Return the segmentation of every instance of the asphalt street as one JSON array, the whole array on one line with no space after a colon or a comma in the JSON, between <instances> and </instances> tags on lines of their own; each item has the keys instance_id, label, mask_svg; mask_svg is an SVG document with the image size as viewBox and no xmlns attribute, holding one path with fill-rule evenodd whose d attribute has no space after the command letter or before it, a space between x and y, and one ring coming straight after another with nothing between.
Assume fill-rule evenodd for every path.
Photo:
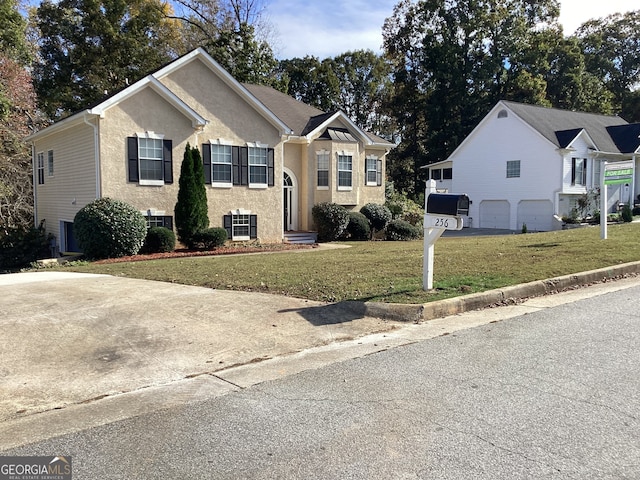
<instances>
[{"instance_id":1,"label":"asphalt street","mask_svg":"<svg viewBox=\"0 0 640 480\"><path fill-rule=\"evenodd\" d=\"M640 286L634 286L498 321L381 351L244 388L237 385L224 396L191 402L1 452L5 455L72 455L75 479L297 479L302 478L327 479L418 478L441 479L640 479Z\"/></svg>"}]
</instances>

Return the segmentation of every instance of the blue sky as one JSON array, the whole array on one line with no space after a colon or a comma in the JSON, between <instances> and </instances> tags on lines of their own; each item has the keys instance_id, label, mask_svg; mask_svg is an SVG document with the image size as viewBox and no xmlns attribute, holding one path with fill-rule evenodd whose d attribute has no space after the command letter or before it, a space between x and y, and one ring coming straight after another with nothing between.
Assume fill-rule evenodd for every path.
<instances>
[{"instance_id":1,"label":"blue sky","mask_svg":"<svg viewBox=\"0 0 640 480\"><path fill-rule=\"evenodd\" d=\"M382 27L386 18L391 16L398 0L267 0L267 16L276 31L276 41L274 45L278 58L282 59L312 55L322 59L335 56L350 50L370 49L379 53L382 43ZM570 35L584 22L592 18L600 18L616 12L626 12L640 8L637 0L608 0L604 1L586 0L561 0L561 11L560 20L564 27L565 34Z\"/></svg>"}]
</instances>

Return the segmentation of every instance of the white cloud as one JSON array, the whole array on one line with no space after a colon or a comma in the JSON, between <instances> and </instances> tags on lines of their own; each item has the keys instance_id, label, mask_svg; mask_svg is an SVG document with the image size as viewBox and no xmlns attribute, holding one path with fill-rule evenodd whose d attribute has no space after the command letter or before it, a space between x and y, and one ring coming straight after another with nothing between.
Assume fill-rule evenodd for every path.
<instances>
[{"instance_id":1,"label":"white cloud","mask_svg":"<svg viewBox=\"0 0 640 480\"><path fill-rule=\"evenodd\" d=\"M574 0L560 0L560 22L563 26L565 35L572 35L579 26L591 19L603 18L614 13L626 13L626 12L640 9L640 5L637 0L618 0L596 1Z\"/></svg>"}]
</instances>

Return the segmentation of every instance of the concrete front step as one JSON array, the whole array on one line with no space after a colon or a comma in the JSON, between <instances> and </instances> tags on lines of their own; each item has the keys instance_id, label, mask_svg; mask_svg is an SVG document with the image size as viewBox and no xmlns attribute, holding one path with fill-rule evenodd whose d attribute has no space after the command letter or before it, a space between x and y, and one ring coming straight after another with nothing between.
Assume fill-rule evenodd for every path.
<instances>
[{"instance_id":1,"label":"concrete front step","mask_svg":"<svg viewBox=\"0 0 640 480\"><path fill-rule=\"evenodd\" d=\"M286 243L299 244L313 244L317 243L317 232L286 232L284 235L284 239Z\"/></svg>"}]
</instances>

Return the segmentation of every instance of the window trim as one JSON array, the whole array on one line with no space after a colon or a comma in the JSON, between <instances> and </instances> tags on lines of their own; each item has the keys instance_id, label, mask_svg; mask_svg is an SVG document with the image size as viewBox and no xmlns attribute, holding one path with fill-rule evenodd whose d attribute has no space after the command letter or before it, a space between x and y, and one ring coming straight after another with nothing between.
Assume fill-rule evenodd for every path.
<instances>
[{"instance_id":1,"label":"window trim","mask_svg":"<svg viewBox=\"0 0 640 480\"><path fill-rule=\"evenodd\" d=\"M162 154L164 145L163 146L164 135L155 133L151 131L143 134L137 133L136 135L138 140L137 145L138 169L138 174L139 178L138 183L145 186L162 186L165 184L164 175L164 154L159 159L153 159L145 157L143 158L140 153L140 140L142 139L159 141L162 148ZM161 180L153 179L142 179L142 171L141 164L142 160L149 160L160 163L162 168L162 174L163 178Z\"/></svg>"},{"instance_id":2,"label":"window trim","mask_svg":"<svg viewBox=\"0 0 640 480\"><path fill-rule=\"evenodd\" d=\"M47 176L49 177L53 177L54 175L54 152L52 149L47 151Z\"/></svg>"},{"instance_id":3,"label":"window trim","mask_svg":"<svg viewBox=\"0 0 640 480\"><path fill-rule=\"evenodd\" d=\"M343 152L337 152L337 191L349 191L353 190L353 160L354 156L352 152L341 151ZM347 171L350 175L350 185L340 185L340 173L343 173ZM346 157L350 158L350 170L340 169L340 161L341 157Z\"/></svg>"},{"instance_id":4,"label":"window trim","mask_svg":"<svg viewBox=\"0 0 640 480\"><path fill-rule=\"evenodd\" d=\"M258 189L266 189L269 185L269 145L258 142L252 143L247 142L247 153L248 175L248 184L249 188ZM251 182L252 172L252 166L254 170L257 168L264 169L264 177L266 181L264 183L260 182ZM252 164L252 151L256 150L264 151L264 163L256 164Z\"/></svg>"},{"instance_id":5,"label":"window trim","mask_svg":"<svg viewBox=\"0 0 640 480\"><path fill-rule=\"evenodd\" d=\"M209 142L210 147L208 152L210 156L209 161L210 161L211 177L211 186L215 188L232 188L234 180L233 171L233 146L232 142L221 139L211 140ZM230 180L229 182L220 181L216 181L215 178L213 169L215 165L228 165ZM214 147L229 147L229 163L214 162Z\"/></svg>"},{"instance_id":6,"label":"window trim","mask_svg":"<svg viewBox=\"0 0 640 480\"><path fill-rule=\"evenodd\" d=\"M379 186L379 178L380 174L379 170L380 166L379 158L374 155L370 155L365 157L365 186ZM373 171L375 180L370 182L369 175ZM370 169L369 166L370 162L373 162L374 169Z\"/></svg>"},{"instance_id":7,"label":"window trim","mask_svg":"<svg viewBox=\"0 0 640 480\"><path fill-rule=\"evenodd\" d=\"M508 160L506 164L506 177L507 179L512 178L520 178L521 176L521 160ZM513 167L517 166L517 174L514 167L510 169L510 166L514 166Z\"/></svg>"},{"instance_id":8,"label":"window trim","mask_svg":"<svg viewBox=\"0 0 640 480\"><path fill-rule=\"evenodd\" d=\"M327 150L316 151L316 190L330 190L330 165L331 153ZM320 185L320 180L319 175L321 171L326 173L326 185ZM326 157L326 169L320 169L320 157L322 156L324 160Z\"/></svg>"},{"instance_id":9,"label":"window trim","mask_svg":"<svg viewBox=\"0 0 640 480\"><path fill-rule=\"evenodd\" d=\"M571 186L587 187L587 159L583 157L572 157L571 168ZM578 168L578 164L582 165L582 168L580 172L580 179L577 178L579 172Z\"/></svg>"},{"instance_id":10,"label":"window trim","mask_svg":"<svg viewBox=\"0 0 640 480\"><path fill-rule=\"evenodd\" d=\"M252 213L250 210L241 209L237 209L231 211L223 217L223 225L228 235L228 239L232 241L248 241L257 238L257 215ZM234 219L240 216L247 216L248 224L242 224L242 226L248 225L248 236L244 235L238 235L234 236L234 232L235 228Z\"/></svg>"},{"instance_id":11,"label":"window trim","mask_svg":"<svg viewBox=\"0 0 640 480\"><path fill-rule=\"evenodd\" d=\"M44 167L44 151L42 151L37 153L36 157L37 167L36 165L37 184L39 185L43 185L45 184Z\"/></svg>"}]
</instances>

